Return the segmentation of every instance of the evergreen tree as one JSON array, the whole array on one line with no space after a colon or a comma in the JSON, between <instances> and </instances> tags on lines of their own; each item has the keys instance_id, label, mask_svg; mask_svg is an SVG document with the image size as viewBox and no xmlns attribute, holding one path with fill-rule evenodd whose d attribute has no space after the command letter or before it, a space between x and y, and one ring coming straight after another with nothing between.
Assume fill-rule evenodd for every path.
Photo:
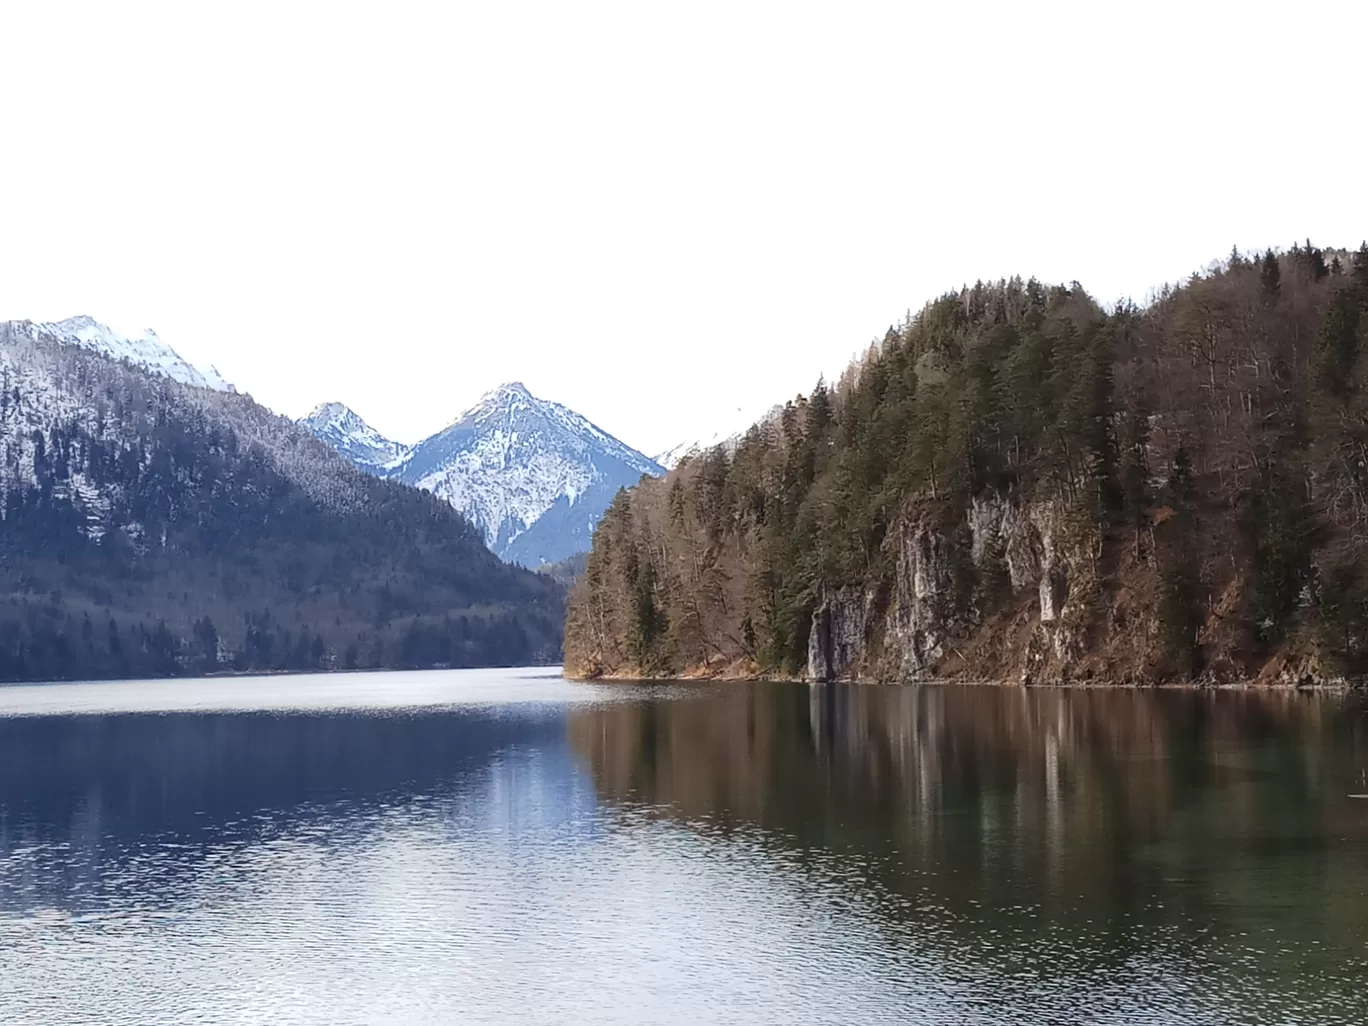
<instances>
[{"instance_id":1,"label":"evergreen tree","mask_svg":"<svg viewBox=\"0 0 1368 1026\"><path fill-rule=\"evenodd\" d=\"M1278 259L1271 249L1266 252L1262 262L1260 275L1262 292L1266 300L1270 302L1275 302L1280 294L1281 282L1281 271Z\"/></svg>"},{"instance_id":2,"label":"evergreen tree","mask_svg":"<svg viewBox=\"0 0 1368 1026\"><path fill-rule=\"evenodd\" d=\"M1170 468L1168 491L1174 514L1165 525L1168 542L1161 563L1161 594L1159 615L1167 653L1185 674L1197 675L1202 668L1202 653L1199 637L1204 617L1200 572L1200 561L1195 542L1199 530L1196 507L1196 486L1191 459L1185 446L1179 446Z\"/></svg>"},{"instance_id":3,"label":"evergreen tree","mask_svg":"<svg viewBox=\"0 0 1368 1026\"><path fill-rule=\"evenodd\" d=\"M1363 302L1360 289L1352 286L1344 286L1335 289L1318 339L1321 385L1328 392L1340 398L1347 396L1354 388L1353 374L1358 361L1361 343L1361 329Z\"/></svg>"},{"instance_id":4,"label":"evergreen tree","mask_svg":"<svg viewBox=\"0 0 1368 1026\"><path fill-rule=\"evenodd\" d=\"M1134 554L1140 556L1142 532L1148 523L1148 511L1150 504L1150 474L1148 453L1151 433L1149 408L1144 396L1136 390L1127 394L1122 416L1119 450L1121 505L1124 520L1134 531Z\"/></svg>"}]
</instances>

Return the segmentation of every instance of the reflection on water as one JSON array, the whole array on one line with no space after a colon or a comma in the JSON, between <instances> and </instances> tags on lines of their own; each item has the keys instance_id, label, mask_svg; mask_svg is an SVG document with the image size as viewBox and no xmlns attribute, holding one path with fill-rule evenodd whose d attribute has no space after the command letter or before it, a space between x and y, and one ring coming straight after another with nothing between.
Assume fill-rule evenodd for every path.
<instances>
[{"instance_id":1,"label":"reflection on water","mask_svg":"<svg viewBox=\"0 0 1368 1026\"><path fill-rule=\"evenodd\" d=\"M1367 789L1368 719L1354 700L1298 694L823 687L759 684L582 687L508 671L322 678L215 684L182 696L157 683L0 691L0 1022L11 1023L677 1023L1362 1022L1368 1015L1368 803L1346 797Z\"/></svg>"},{"instance_id":2,"label":"reflection on water","mask_svg":"<svg viewBox=\"0 0 1368 1026\"><path fill-rule=\"evenodd\" d=\"M805 688L760 684L699 690L698 700L628 704L571 713L570 734L604 797L718 837L761 835L769 848L820 866L837 858L842 882L880 907L883 929L900 944L937 952L941 963L992 984L974 999L1025 1016L1030 1009L1104 1020L1122 1006L1179 1021L1363 1021L1368 1014L1368 807L1353 799L1368 767L1368 716L1355 698L1287 693L954 687L888 688L834 685Z\"/></svg>"}]
</instances>

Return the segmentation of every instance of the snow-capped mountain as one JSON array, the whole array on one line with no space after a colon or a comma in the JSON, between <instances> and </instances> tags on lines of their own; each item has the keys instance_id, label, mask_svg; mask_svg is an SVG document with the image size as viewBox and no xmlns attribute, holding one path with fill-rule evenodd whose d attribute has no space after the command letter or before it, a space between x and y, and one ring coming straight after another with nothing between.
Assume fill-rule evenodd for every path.
<instances>
[{"instance_id":1,"label":"snow-capped mountain","mask_svg":"<svg viewBox=\"0 0 1368 1026\"><path fill-rule=\"evenodd\" d=\"M334 402L322 403L298 423L360 468L379 476L386 476L404 462L411 452L410 447L384 437L345 404Z\"/></svg>"},{"instance_id":2,"label":"snow-capped mountain","mask_svg":"<svg viewBox=\"0 0 1368 1026\"><path fill-rule=\"evenodd\" d=\"M619 488L635 484L642 475L663 475L663 467L562 405L533 397L521 383L508 383L488 393L450 426L413 446L391 466L378 461L375 455L403 449L372 432L358 416L352 430L329 431L329 427L346 423L346 413L307 417L301 423L363 470L429 490L461 511L483 534L490 548L507 561L533 566L552 563L589 548L594 527Z\"/></svg>"},{"instance_id":3,"label":"snow-capped mountain","mask_svg":"<svg viewBox=\"0 0 1368 1026\"><path fill-rule=\"evenodd\" d=\"M166 676L222 670L525 664L555 658L563 613L561 585L499 562L467 520L430 494L364 473L293 421L263 408L246 395L181 382L162 365L154 372L28 321L0 322L0 681Z\"/></svg>"},{"instance_id":4,"label":"snow-capped mountain","mask_svg":"<svg viewBox=\"0 0 1368 1026\"><path fill-rule=\"evenodd\" d=\"M214 367L199 368L186 361L150 329L146 329L138 336L126 336L86 315L80 315L60 321L40 324L35 326L51 336L96 352L115 360L126 360L143 369L166 376L185 384L226 392L236 391L233 385L226 381Z\"/></svg>"}]
</instances>

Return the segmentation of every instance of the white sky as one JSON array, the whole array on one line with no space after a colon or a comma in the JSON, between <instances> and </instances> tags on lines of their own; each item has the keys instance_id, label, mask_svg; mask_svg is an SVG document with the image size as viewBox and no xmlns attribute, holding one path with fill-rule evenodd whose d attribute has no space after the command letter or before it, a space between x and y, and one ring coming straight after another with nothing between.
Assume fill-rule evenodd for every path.
<instances>
[{"instance_id":1,"label":"white sky","mask_svg":"<svg viewBox=\"0 0 1368 1026\"><path fill-rule=\"evenodd\" d=\"M492 385L517 378L649 453L737 422L829 376L906 311L963 282L1015 273L1082 283L1103 300L1144 295L1230 251L1311 239L1354 247L1368 234L1362 94L1368 3L926 3L563 2L73 5L44 0L0 8L0 317L56 318L82 312L119 325L151 326L190 360L209 362L264 403L291 416L339 398L391 436L410 442L441 427Z\"/></svg>"}]
</instances>

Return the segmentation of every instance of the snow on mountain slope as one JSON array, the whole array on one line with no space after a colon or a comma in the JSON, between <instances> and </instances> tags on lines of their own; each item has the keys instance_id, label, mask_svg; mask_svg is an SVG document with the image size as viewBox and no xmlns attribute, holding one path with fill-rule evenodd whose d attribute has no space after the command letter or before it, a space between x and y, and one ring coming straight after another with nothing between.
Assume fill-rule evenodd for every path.
<instances>
[{"instance_id":1,"label":"snow on mountain slope","mask_svg":"<svg viewBox=\"0 0 1368 1026\"><path fill-rule=\"evenodd\" d=\"M668 470L673 470L687 457L698 455L718 445L725 443L735 443L739 436L726 434L719 431L707 437L679 443L653 457L657 463Z\"/></svg>"},{"instance_id":2,"label":"snow on mountain slope","mask_svg":"<svg viewBox=\"0 0 1368 1026\"><path fill-rule=\"evenodd\" d=\"M619 488L635 484L642 475L663 475L663 467L562 405L533 397L521 383L510 383L493 390L447 428L407 449L378 435L342 404L325 404L300 423L362 469L431 491L463 513L482 532L489 547L505 560L535 567L587 550L594 526Z\"/></svg>"},{"instance_id":3,"label":"snow on mountain slope","mask_svg":"<svg viewBox=\"0 0 1368 1026\"><path fill-rule=\"evenodd\" d=\"M636 483L642 475L661 475L663 468L564 406L532 396L521 383L508 383L486 394L477 404L446 429L416 445L396 475L401 480L433 492L464 513L483 532L490 547L503 558L531 566L555 562L586 548L590 532L618 488ZM548 513L554 513L539 532L536 526Z\"/></svg>"},{"instance_id":4,"label":"snow on mountain slope","mask_svg":"<svg viewBox=\"0 0 1368 1026\"><path fill-rule=\"evenodd\" d=\"M185 384L226 392L237 391L214 367L199 368L187 362L149 328L137 336L126 336L86 315L79 315L62 321L39 324L38 328L60 339L89 349L116 360L126 360L143 369L164 375Z\"/></svg>"},{"instance_id":5,"label":"snow on mountain slope","mask_svg":"<svg viewBox=\"0 0 1368 1026\"><path fill-rule=\"evenodd\" d=\"M697 456L715 447L724 446L730 451L734 450L752 425L762 424L778 413L782 408L777 406L760 415L744 419L738 410L731 429L719 429L708 436L679 443L655 456L654 461L668 470L673 470L687 457Z\"/></svg>"},{"instance_id":6,"label":"snow on mountain slope","mask_svg":"<svg viewBox=\"0 0 1368 1026\"><path fill-rule=\"evenodd\" d=\"M97 539L107 534L109 511L127 498L116 485L97 483L79 464L92 458L86 446L99 444L107 461L148 458L141 435L154 436L159 419L206 423L225 433L231 431L244 448L258 447L278 472L319 503L341 511L361 506L368 502L364 478L288 420L263 409L245 395L183 383L174 376L121 362L95 346L83 345L69 334L26 321L0 322L0 521L5 518L10 495L30 490L61 466L52 494L68 500L86 522L86 535ZM142 530L136 523L123 523L120 529L132 539ZM70 441L74 432L87 441Z\"/></svg>"},{"instance_id":7,"label":"snow on mountain slope","mask_svg":"<svg viewBox=\"0 0 1368 1026\"><path fill-rule=\"evenodd\" d=\"M336 402L322 403L298 423L360 468L383 477L404 462L411 452L410 447L386 438L369 425L357 414L344 404Z\"/></svg>"},{"instance_id":8,"label":"snow on mountain slope","mask_svg":"<svg viewBox=\"0 0 1368 1026\"><path fill-rule=\"evenodd\" d=\"M0 324L0 519L4 519L10 504L10 494L36 488L42 478L41 467L46 463L55 424L80 424L93 433L98 420L94 409L75 389L63 387L49 360L35 359L48 337L29 322L8 322ZM83 486L84 482L73 478L62 485L73 489L70 499L83 520L87 536L98 540L106 531L100 514L109 506L109 496ZM112 434L101 440L112 440Z\"/></svg>"}]
</instances>

